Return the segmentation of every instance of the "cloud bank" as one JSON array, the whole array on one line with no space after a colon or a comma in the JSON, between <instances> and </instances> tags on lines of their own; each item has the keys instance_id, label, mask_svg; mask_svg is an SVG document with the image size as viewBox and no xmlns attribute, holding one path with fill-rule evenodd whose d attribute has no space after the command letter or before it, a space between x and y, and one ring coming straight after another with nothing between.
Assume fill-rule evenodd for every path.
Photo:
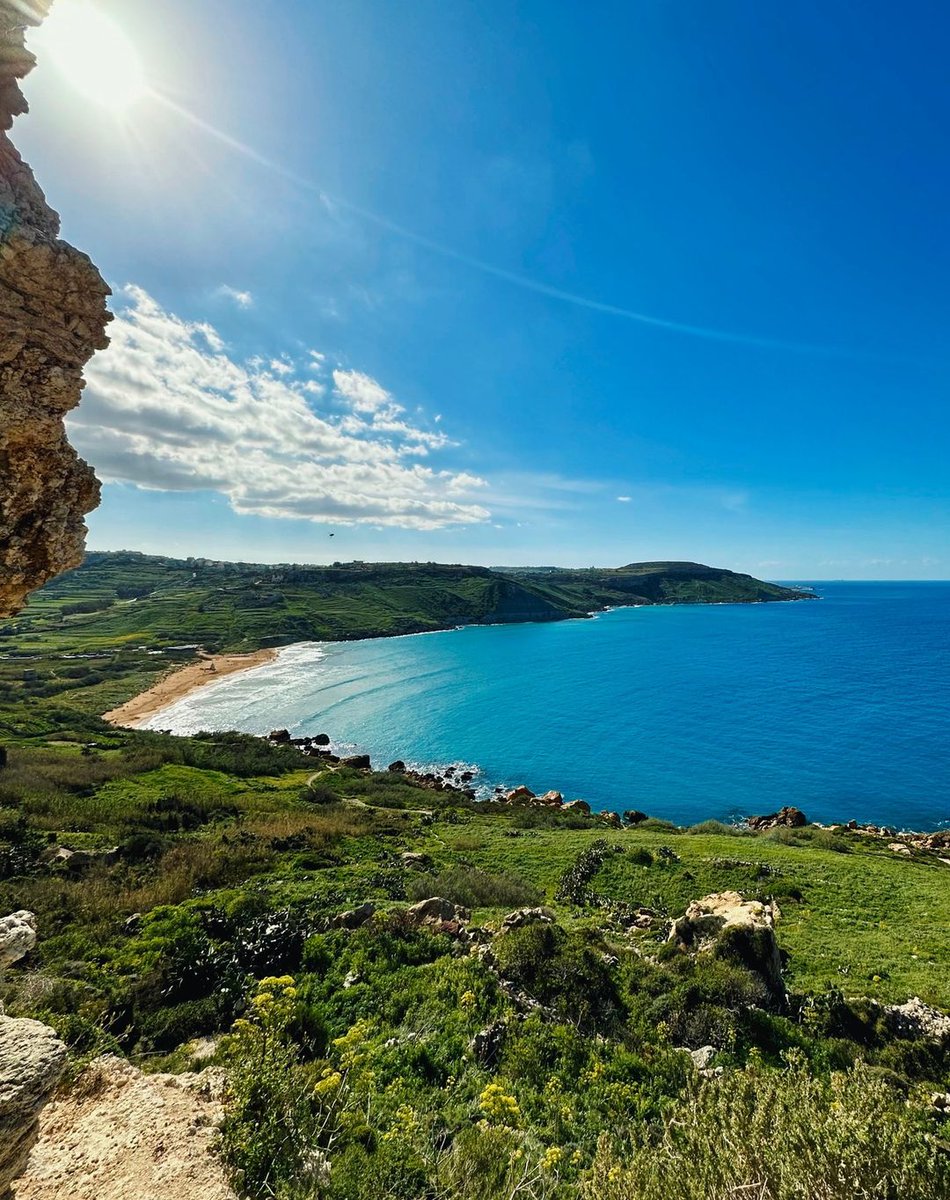
<instances>
[{"instance_id":1,"label":"cloud bank","mask_svg":"<svg viewBox=\"0 0 950 1200\"><path fill-rule=\"evenodd\" d=\"M421 428L377 381L355 370L333 370L323 384L313 373L325 370L322 356L312 352L299 366L287 359L236 361L211 325L184 320L165 310L140 287L128 286L119 294L109 348L90 362L82 404L69 419L71 440L104 480L169 491L212 490L223 494L237 513L267 517L428 530L486 521L491 514L471 497L486 481L470 474L434 469L420 461L452 444L444 433Z\"/></svg>"}]
</instances>

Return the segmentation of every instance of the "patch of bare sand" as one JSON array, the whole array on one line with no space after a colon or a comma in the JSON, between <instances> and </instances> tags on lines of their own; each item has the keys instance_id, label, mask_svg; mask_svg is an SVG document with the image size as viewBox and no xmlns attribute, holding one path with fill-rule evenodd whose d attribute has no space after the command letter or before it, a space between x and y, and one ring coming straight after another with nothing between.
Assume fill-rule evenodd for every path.
<instances>
[{"instance_id":1,"label":"patch of bare sand","mask_svg":"<svg viewBox=\"0 0 950 1200\"><path fill-rule=\"evenodd\" d=\"M200 1074L146 1075L121 1058L109 1056L94 1061L70 1090L54 1098L42 1112L39 1139L31 1154L25 1174L12 1186L16 1200L237 1200L212 1149L222 1112L223 1075L212 1068Z\"/></svg>"},{"instance_id":2,"label":"patch of bare sand","mask_svg":"<svg viewBox=\"0 0 950 1200\"><path fill-rule=\"evenodd\" d=\"M276 658L277 652L272 649L262 649L250 653L234 654L202 655L200 661L175 670L162 677L151 687L125 703L103 715L103 719L117 726L136 727L198 688L231 674L268 663Z\"/></svg>"}]
</instances>

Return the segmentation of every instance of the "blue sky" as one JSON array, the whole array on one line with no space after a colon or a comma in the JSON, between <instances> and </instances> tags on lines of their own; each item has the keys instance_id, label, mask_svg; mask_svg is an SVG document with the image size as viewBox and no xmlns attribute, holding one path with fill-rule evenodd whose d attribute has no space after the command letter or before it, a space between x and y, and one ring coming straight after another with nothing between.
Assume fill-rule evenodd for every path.
<instances>
[{"instance_id":1,"label":"blue sky","mask_svg":"<svg viewBox=\"0 0 950 1200\"><path fill-rule=\"evenodd\" d=\"M261 560L416 559L494 563L612 564L650 558L692 558L776 578L947 578L950 574L949 289L946 45L950 16L938 3L772 3L639 0L635 3L289 0L274 6L239 0L100 0L140 53L152 93L118 114L84 98L47 56L26 84L32 112L17 123L16 139L63 218L63 235L90 253L116 291L115 343L91 365L88 393L72 424L74 441L107 481L101 509L90 518L90 546Z\"/></svg>"}]
</instances>

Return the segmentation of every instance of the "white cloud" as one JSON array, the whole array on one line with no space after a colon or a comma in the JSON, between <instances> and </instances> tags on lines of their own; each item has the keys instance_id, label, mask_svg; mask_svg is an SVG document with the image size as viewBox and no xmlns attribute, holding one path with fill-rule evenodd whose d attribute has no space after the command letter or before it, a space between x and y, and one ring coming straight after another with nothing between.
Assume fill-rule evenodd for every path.
<instances>
[{"instance_id":1,"label":"white cloud","mask_svg":"<svg viewBox=\"0 0 950 1200\"><path fill-rule=\"evenodd\" d=\"M240 308L245 309L250 308L254 302L253 294L249 291L236 289L226 284L222 284L218 289L218 294L232 301Z\"/></svg>"},{"instance_id":2,"label":"white cloud","mask_svg":"<svg viewBox=\"0 0 950 1200\"><path fill-rule=\"evenodd\" d=\"M121 292L109 348L90 361L82 405L70 416L71 439L104 479L158 490L212 490L223 494L236 512L262 516L428 529L486 521L490 512L469 498L485 481L469 474L431 468L416 460L451 444L446 436L409 423L404 410L378 382L356 371L335 371L333 398L318 411L312 381L297 379L297 366L284 360L240 362L230 356L212 326L184 320L166 311L141 289L130 285Z\"/></svg>"},{"instance_id":3,"label":"white cloud","mask_svg":"<svg viewBox=\"0 0 950 1200\"><path fill-rule=\"evenodd\" d=\"M623 503L628 503L632 501L632 497L628 495L620 495L616 497L616 501Z\"/></svg>"}]
</instances>

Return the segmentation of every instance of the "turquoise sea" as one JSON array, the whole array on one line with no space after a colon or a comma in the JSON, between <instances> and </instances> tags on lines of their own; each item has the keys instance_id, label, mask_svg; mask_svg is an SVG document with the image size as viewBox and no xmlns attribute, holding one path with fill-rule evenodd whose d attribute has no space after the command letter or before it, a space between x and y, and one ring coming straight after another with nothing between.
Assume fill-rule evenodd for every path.
<instances>
[{"instance_id":1,"label":"turquoise sea","mask_svg":"<svg viewBox=\"0 0 950 1200\"><path fill-rule=\"evenodd\" d=\"M525 783L537 792L553 788L602 808L635 808L682 823L762 812L793 803L818 820L858 819L912 828L935 828L950 822L950 583L817 583L818 600L808 602L618 609L587 620L542 624L477 627L407 637L287 647L275 663L212 684L161 713L150 724L180 732L232 728L258 733L285 726L295 735L326 732L346 751L368 751L381 766L398 757L414 765L467 764L479 768L478 786Z\"/></svg>"}]
</instances>

